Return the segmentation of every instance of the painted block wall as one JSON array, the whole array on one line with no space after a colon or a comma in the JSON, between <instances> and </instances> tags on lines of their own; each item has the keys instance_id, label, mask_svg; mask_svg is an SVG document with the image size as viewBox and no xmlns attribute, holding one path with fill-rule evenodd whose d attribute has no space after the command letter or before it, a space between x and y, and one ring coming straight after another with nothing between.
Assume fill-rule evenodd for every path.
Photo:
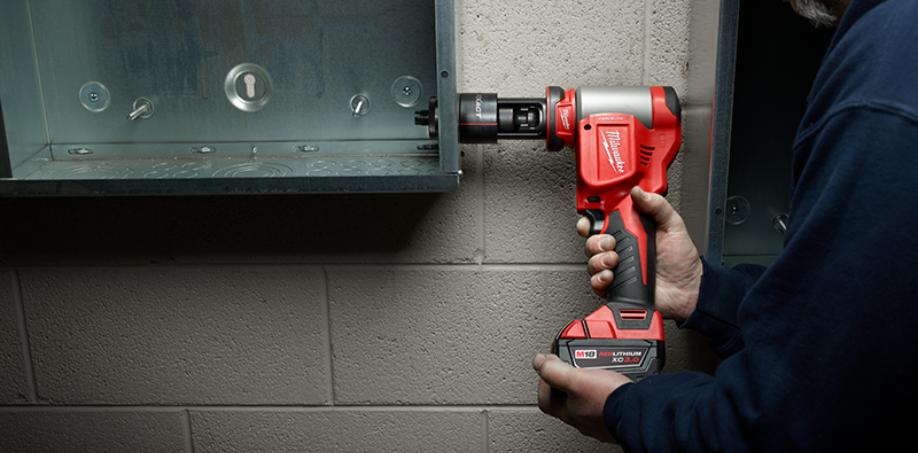
<instances>
[{"instance_id":1,"label":"painted block wall","mask_svg":"<svg viewBox=\"0 0 918 453\"><path fill-rule=\"evenodd\" d=\"M602 303L589 289L582 239L574 232L574 154L569 150L549 154L537 143L461 146L463 177L457 193L430 194L0 199L0 452L90 451L99 452L525 452L616 451L539 412L535 404L537 378L529 364L535 353L546 352L556 331L571 319L584 316ZM709 57L714 48L693 40L693 9L705 2L685 0L528 1L457 0L458 90L496 93L509 97L539 97L546 86L667 84L677 88L686 108L686 135L708 123L710 100L691 86L689 63L696 47ZM714 362L704 340L667 323L667 371L711 370ZM706 148L687 145L670 171L670 201L688 217L685 195L698 192L700 178L686 160L705 161Z\"/></svg>"}]
</instances>

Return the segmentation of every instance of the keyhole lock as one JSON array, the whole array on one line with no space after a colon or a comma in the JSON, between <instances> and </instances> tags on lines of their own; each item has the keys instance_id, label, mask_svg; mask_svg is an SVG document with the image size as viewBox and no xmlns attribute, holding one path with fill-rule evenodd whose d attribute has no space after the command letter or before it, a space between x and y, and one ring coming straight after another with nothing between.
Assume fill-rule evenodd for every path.
<instances>
[{"instance_id":1,"label":"keyhole lock","mask_svg":"<svg viewBox=\"0 0 918 453\"><path fill-rule=\"evenodd\" d=\"M246 86L246 93L249 99L255 98L256 94L256 76L250 73L246 73L244 77L244 82Z\"/></svg>"},{"instance_id":2,"label":"keyhole lock","mask_svg":"<svg viewBox=\"0 0 918 453\"><path fill-rule=\"evenodd\" d=\"M266 70L260 66L250 63L244 63L233 68L227 75L225 82L225 90L228 100L237 108L246 112L255 112L265 108L271 97L273 84Z\"/></svg>"}]
</instances>

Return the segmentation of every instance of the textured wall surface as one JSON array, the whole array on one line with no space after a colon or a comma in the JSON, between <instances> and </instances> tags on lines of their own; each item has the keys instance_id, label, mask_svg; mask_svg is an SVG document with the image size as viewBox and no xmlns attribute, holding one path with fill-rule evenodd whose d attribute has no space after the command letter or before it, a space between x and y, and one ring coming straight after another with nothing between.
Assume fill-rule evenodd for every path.
<instances>
[{"instance_id":1,"label":"textured wall surface","mask_svg":"<svg viewBox=\"0 0 918 453\"><path fill-rule=\"evenodd\" d=\"M462 187L452 194L0 199L0 452L88 451L109 452L530 452L615 451L542 414L535 406L536 377L529 363L536 352L547 351L557 329L602 303L589 289L582 239L574 232L574 154L568 150L549 154L537 143L462 146ZM529 1L459 0L456 7L459 91L497 92L506 97L538 97L547 86L666 84L676 88L686 106L686 129L709 114L709 99L694 99L688 71L691 43L693 8L707 2L684 0ZM700 338L667 324L667 372L711 369L712 359ZM670 171L670 201L682 208L684 159L707 151L686 147Z\"/></svg>"}]
</instances>

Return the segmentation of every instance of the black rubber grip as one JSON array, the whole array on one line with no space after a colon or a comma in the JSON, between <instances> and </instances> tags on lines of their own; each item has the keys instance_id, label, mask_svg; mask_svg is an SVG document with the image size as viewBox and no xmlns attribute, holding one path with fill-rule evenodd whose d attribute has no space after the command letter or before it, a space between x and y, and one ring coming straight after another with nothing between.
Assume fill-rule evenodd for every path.
<instances>
[{"instance_id":1,"label":"black rubber grip","mask_svg":"<svg viewBox=\"0 0 918 453\"><path fill-rule=\"evenodd\" d=\"M643 213L639 213L643 231L631 232L625 228L620 211L617 210L608 215L606 233L612 235L616 241L615 250L619 257L619 263L613 270L613 280L606 293L608 305L616 315L617 325L623 329L648 329L652 320L650 314L654 309L655 271L655 226L652 219ZM648 310L648 315L643 319L622 319L621 310ZM639 235L646 237L646 264L641 258Z\"/></svg>"}]
</instances>

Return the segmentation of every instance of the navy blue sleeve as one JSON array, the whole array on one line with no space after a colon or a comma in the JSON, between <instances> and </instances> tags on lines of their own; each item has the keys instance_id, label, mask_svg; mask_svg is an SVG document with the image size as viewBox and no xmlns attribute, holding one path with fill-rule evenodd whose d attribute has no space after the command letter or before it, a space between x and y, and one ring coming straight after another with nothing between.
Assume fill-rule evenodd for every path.
<instances>
[{"instance_id":1,"label":"navy blue sleeve","mask_svg":"<svg viewBox=\"0 0 918 453\"><path fill-rule=\"evenodd\" d=\"M738 313L741 300L764 272L766 267L756 265L742 264L730 269L711 265L702 258L703 274L696 310L678 327L694 329L709 338L712 350L722 358L729 357L742 349L744 344L739 326Z\"/></svg>"},{"instance_id":2,"label":"navy blue sleeve","mask_svg":"<svg viewBox=\"0 0 918 453\"><path fill-rule=\"evenodd\" d=\"M618 389L605 401L606 424L628 452L873 451L908 440L905 414L918 402L918 391L915 385L916 361L902 357L918 349L912 325L918 318L918 297L913 282L918 263L918 199L913 182L918 180L918 116L868 102L838 110L798 145L806 150L793 193L784 253L741 294L737 310L711 308L711 317L724 322L724 331L741 330L743 345L719 365L716 376L685 372L654 376ZM721 301L699 301L701 306L718 307Z\"/></svg>"},{"instance_id":3,"label":"navy blue sleeve","mask_svg":"<svg viewBox=\"0 0 918 453\"><path fill-rule=\"evenodd\" d=\"M784 251L768 269L736 269L729 271L707 266L697 312L684 323L711 336L716 349L727 357L712 376L690 372L656 375L618 389L607 398L604 410L606 425L627 452L785 452L896 451L912 438L913 417L904 416L918 404L918 361L913 359L918 343L913 327L918 317L918 286L914 283L918 260L918 90L914 75L918 73L918 2L907 0L854 0L839 28L814 85L794 148L793 184Z\"/></svg>"}]
</instances>

